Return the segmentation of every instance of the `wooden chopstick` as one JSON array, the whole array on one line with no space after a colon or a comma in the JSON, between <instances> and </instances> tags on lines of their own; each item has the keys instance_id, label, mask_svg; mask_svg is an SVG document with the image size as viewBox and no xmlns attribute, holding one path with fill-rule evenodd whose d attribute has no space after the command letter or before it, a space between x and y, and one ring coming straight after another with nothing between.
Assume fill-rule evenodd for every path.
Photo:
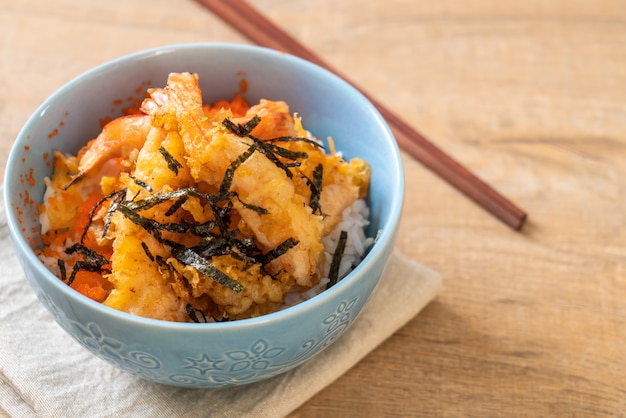
<instances>
[{"instance_id":1,"label":"wooden chopstick","mask_svg":"<svg viewBox=\"0 0 626 418\"><path fill-rule=\"evenodd\" d=\"M490 213L515 230L521 229L527 217L526 213L473 174L407 124L375 99L359 89L374 105L385 119L393 132L400 148L404 150L477 203ZM270 21L243 0L197 0L258 45L282 51L305 59L327 69L345 80L350 82L316 55Z\"/></svg>"}]
</instances>

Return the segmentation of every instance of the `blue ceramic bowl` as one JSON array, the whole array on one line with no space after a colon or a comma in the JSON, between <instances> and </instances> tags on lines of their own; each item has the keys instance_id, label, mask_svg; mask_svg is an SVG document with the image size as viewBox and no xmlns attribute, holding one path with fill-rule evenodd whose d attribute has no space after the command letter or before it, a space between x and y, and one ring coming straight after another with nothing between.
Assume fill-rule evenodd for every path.
<instances>
[{"instance_id":1,"label":"blue ceramic bowl","mask_svg":"<svg viewBox=\"0 0 626 418\"><path fill-rule=\"evenodd\" d=\"M38 108L19 133L9 157L5 178L5 200L11 237L27 278L38 298L67 332L96 355L132 374L164 384L191 387L219 387L245 384L275 376L301 364L325 349L351 326L375 289L392 251L398 227L404 192L403 172L398 147L386 123L372 105L350 85L316 65L281 52L252 46L207 43L168 46L136 53L104 64L78 77L59 89ZM346 158L359 157L369 162L373 172L368 201L371 213L368 235L378 238L358 267L335 286L310 300L282 311L253 319L211 324L175 323L138 317L103 306L74 291L48 271L35 255L34 250L40 244L37 205L42 202L45 177L51 175L52 150L74 153L89 139L97 136L102 118L120 116L122 108L143 97L146 87L164 87L169 72L198 72L205 102L231 97L238 91L241 77L250 84L246 97L252 104L262 98L285 101L302 116L306 127L320 139L331 135Z\"/></svg>"}]
</instances>

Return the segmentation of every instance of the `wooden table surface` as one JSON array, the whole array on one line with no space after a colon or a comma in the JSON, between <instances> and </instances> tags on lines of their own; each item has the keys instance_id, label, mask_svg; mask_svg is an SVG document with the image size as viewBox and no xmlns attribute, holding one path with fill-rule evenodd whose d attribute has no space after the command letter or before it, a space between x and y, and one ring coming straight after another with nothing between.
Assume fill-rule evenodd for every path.
<instances>
[{"instance_id":1,"label":"wooden table surface","mask_svg":"<svg viewBox=\"0 0 626 418\"><path fill-rule=\"evenodd\" d=\"M396 112L445 151L528 212L529 219L521 233L509 229L409 156L405 155L407 194L398 247L412 258L440 272L445 282L441 295L420 314L337 381L299 408L293 417L364 416L529 416L618 416L626 414L626 56L626 3L621 0L473 0L463 1L257 0L255 6L377 99ZM126 53L165 44L202 41L249 42L193 0L21 1L0 0L0 159L3 167L10 147L22 124L40 103L58 87L89 68Z\"/></svg>"}]
</instances>

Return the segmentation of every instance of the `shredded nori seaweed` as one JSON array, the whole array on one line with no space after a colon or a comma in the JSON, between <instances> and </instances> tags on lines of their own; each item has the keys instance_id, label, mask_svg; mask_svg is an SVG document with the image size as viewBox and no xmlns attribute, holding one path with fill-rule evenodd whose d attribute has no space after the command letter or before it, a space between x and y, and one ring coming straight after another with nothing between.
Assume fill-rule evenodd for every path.
<instances>
[{"instance_id":1,"label":"shredded nori seaweed","mask_svg":"<svg viewBox=\"0 0 626 418\"><path fill-rule=\"evenodd\" d=\"M299 242L298 240L292 237L284 241L275 248L271 250L262 257L262 264L268 264L268 263L284 254L290 249L296 246Z\"/></svg>"},{"instance_id":2,"label":"shredded nori seaweed","mask_svg":"<svg viewBox=\"0 0 626 418\"><path fill-rule=\"evenodd\" d=\"M90 248L82 244L78 243L66 248L65 252L69 255L76 253L80 254L86 262L99 268L101 268L109 262L105 257L99 254Z\"/></svg>"},{"instance_id":3,"label":"shredded nori seaweed","mask_svg":"<svg viewBox=\"0 0 626 418\"><path fill-rule=\"evenodd\" d=\"M188 200L189 196L185 195L176 200L175 201L170 208L166 211L165 216L171 216Z\"/></svg>"},{"instance_id":4,"label":"shredded nori seaweed","mask_svg":"<svg viewBox=\"0 0 626 418\"><path fill-rule=\"evenodd\" d=\"M276 165L276 166L284 171L288 178L293 178L293 173L285 163L278 158L275 152L275 148L279 148L255 138L249 137L259 144L258 151L265 155L268 159Z\"/></svg>"},{"instance_id":5,"label":"shredded nori seaweed","mask_svg":"<svg viewBox=\"0 0 626 418\"><path fill-rule=\"evenodd\" d=\"M348 235L347 231L343 230L339 232L340 234L336 248L333 254L329 273L329 277L330 281L327 285L327 288L334 286L337 282L339 278L339 270L341 262L345 249Z\"/></svg>"},{"instance_id":6,"label":"shredded nori seaweed","mask_svg":"<svg viewBox=\"0 0 626 418\"><path fill-rule=\"evenodd\" d=\"M243 290L243 286L237 281L233 279L213 265L209 260L201 256L190 248L186 248L182 246L175 246L172 250L172 256L182 263L195 268L199 272L209 277L218 283L238 293Z\"/></svg>"},{"instance_id":7,"label":"shredded nori seaweed","mask_svg":"<svg viewBox=\"0 0 626 418\"><path fill-rule=\"evenodd\" d=\"M173 200L181 198L185 196L194 196L196 191L195 188L182 188L184 189L179 189L169 192L159 192L152 194L145 198L141 199L135 199L125 202L125 204L131 211L139 211L146 210L170 200Z\"/></svg>"},{"instance_id":8,"label":"shredded nori seaweed","mask_svg":"<svg viewBox=\"0 0 626 418\"><path fill-rule=\"evenodd\" d=\"M242 204L244 208L255 211L256 212L263 215L264 214L269 214L269 212L267 209L257 205L249 204L241 200L239 196L235 195L234 197L236 197L238 201Z\"/></svg>"},{"instance_id":9,"label":"shredded nori seaweed","mask_svg":"<svg viewBox=\"0 0 626 418\"><path fill-rule=\"evenodd\" d=\"M278 137L267 140L267 142L273 143L280 142L303 142L308 143L312 145L321 149L325 149L325 147L319 142L315 140L308 138L303 137L281 136L279 137Z\"/></svg>"},{"instance_id":10,"label":"shredded nori seaweed","mask_svg":"<svg viewBox=\"0 0 626 418\"><path fill-rule=\"evenodd\" d=\"M225 173L220 186L219 191L219 195L226 195L230 189L235 172L238 167L243 163L255 152L257 148L257 144L253 143L249 148L230 164Z\"/></svg>"},{"instance_id":11,"label":"shredded nori seaweed","mask_svg":"<svg viewBox=\"0 0 626 418\"><path fill-rule=\"evenodd\" d=\"M85 238L92 223L96 212L106 201L111 199L118 195L121 192L113 192L99 200L91 209L88 217L88 221L85 226L79 242L83 243ZM105 230L105 234L108 227L108 225Z\"/></svg>"},{"instance_id":12,"label":"shredded nori seaweed","mask_svg":"<svg viewBox=\"0 0 626 418\"><path fill-rule=\"evenodd\" d=\"M141 245L146 255L151 261L155 261L155 257L152 254L150 250L145 242L142 242Z\"/></svg>"},{"instance_id":13,"label":"shredded nori seaweed","mask_svg":"<svg viewBox=\"0 0 626 418\"><path fill-rule=\"evenodd\" d=\"M168 167L174 174L178 175L178 170L184 167L183 166L183 165L162 146L160 148L159 146L159 151L166 161Z\"/></svg>"},{"instance_id":14,"label":"shredded nori seaweed","mask_svg":"<svg viewBox=\"0 0 626 418\"><path fill-rule=\"evenodd\" d=\"M194 309L189 302L186 306L186 310L192 322L197 323L207 323L208 321L206 315L200 310L198 309ZM200 314L202 318L198 318L197 313L201 313Z\"/></svg>"},{"instance_id":15,"label":"shredded nori seaweed","mask_svg":"<svg viewBox=\"0 0 626 418\"><path fill-rule=\"evenodd\" d=\"M287 159L294 160L300 159L304 159L308 157L308 153L301 151L293 151L286 148L280 147L271 143L270 141L261 141L265 144L264 148L268 149L272 153Z\"/></svg>"},{"instance_id":16,"label":"shredded nori seaweed","mask_svg":"<svg viewBox=\"0 0 626 418\"><path fill-rule=\"evenodd\" d=\"M320 198L322 189L323 171L323 164L318 164L315 168L313 172L313 179L309 179L309 178L305 176L306 181L309 186L311 193L309 206L312 208L313 213L322 214L321 209L320 202Z\"/></svg>"},{"instance_id":17,"label":"shredded nori seaweed","mask_svg":"<svg viewBox=\"0 0 626 418\"><path fill-rule=\"evenodd\" d=\"M125 204L118 204L116 210L122 213L125 217L144 229L160 241L162 240L160 224L153 220L140 215L131 209Z\"/></svg>"},{"instance_id":18,"label":"shredded nori seaweed","mask_svg":"<svg viewBox=\"0 0 626 418\"><path fill-rule=\"evenodd\" d=\"M153 190L150 185L145 182L142 180L131 176L131 177L135 183L147 190L148 192L152 192Z\"/></svg>"},{"instance_id":19,"label":"shredded nori seaweed","mask_svg":"<svg viewBox=\"0 0 626 418\"><path fill-rule=\"evenodd\" d=\"M111 193L112 197L112 201L109 206L109 208L105 217L104 228L103 227L102 237L105 237L107 233L110 226L111 219L118 206L120 202L124 200L126 193L126 188L121 190L113 193ZM91 217L90 220L91 222Z\"/></svg>"},{"instance_id":20,"label":"shredded nori seaweed","mask_svg":"<svg viewBox=\"0 0 626 418\"><path fill-rule=\"evenodd\" d=\"M82 244L78 243L67 248L65 252L70 255L76 253L80 254L83 259L76 262L73 267L71 274L66 283L71 286L78 272L82 270L100 273L110 273L110 270L104 268L109 262L105 257L97 253L90 248Z\"/></svg>"},{"instance_id":21,"label":"shredded nori seaweed","mask_svg":"<svg viewBox=\"0 0 626 418\"><path fill-rule=\"evenodd\" d=\"M172 270L172 268L162 256L158 255L156 255L155 258L155 260L160 267L165 269L166 270Z\"/></svg>"},{"instance_id":22,"label":"shredded nori seaweed","mask_svg":"<svg viewBox=\"0 0 626 418\"><path fill-rule=\"evenodd\" d=\"M110 273L110 270L105 270L89 262L81 261L77 261L74 265L71 273L66 283L68 285L72 284L76 276L79 271L86 271L100 273Z\"/></svg>"},{"instance_id":23,"label":"shredded nori seaweed","mask_svg":"<svg viewBox=\"0 0 626 418\"><path fill-rule=\"evenodd\" d=\"M308 153L301 151L293 151L275 144L278 142L299 141L307 142L316 146L321 146L317 142L306 138L283 136L266 140L262 140L251 135L251 131L257 126L260 121L259 116L255 116L245 124L237 124L226 118L222 122L226 128L237 136L250 138L256 146L254 149L263 154L278 167L282 169L289 178L294 177L290 167L297 166L300 164L296 160L308 158ZM279 157L292 161L290 162L284 162Z\"/></svg>"},{"instance_id":24,"label":"shredded nori seaweed","mask_svg":"<svg viewBox=\"0 0 626 418\"><path fill-rule=\"evenodd\" d=\"M241 137L249 136L253 129L261 122L261 118L257 115L253 116L247 123L243 124L236 124L228 119L224 119L223 122L224 126L233 133Z\"/></svg>"},{"instance_id":25,"label":"shredded nori seaweed","mask_svg":"<svg viewBox=\"0 0 626 418\"><path fill-rule=\"evenodd\" d=\"M65 261L61 258L60 257L57 261L57 263L60 273L61 279L64 283L67 279L67 274Z\"/></svg>"},{"instance_id":26,"label":"shredded nori seaweed","mask_svg":"<svg viewBox=\"0 0 626 418\"><path fill-rule=\"evenodd\" d=\"M73 185L79 181L84 177L86 173L82 172L73 176L69 183L63 187L63 190L67 190Z\"/></svg>"},{"instance_id":27,"label":"shredded nori seaweed","mask_svg":"<svg viewBox=\"0 0 626 418\"><path fill-rule=\"evenodd\" d=\"M164 230L183 234L195 232L195 225L189 222L184 221L180 223L161 223L138 214L132 210L125 204L119 204L117 210L134 223L142 227L161 243L172 247L172 256L182 263L190 266L219 283L236 292L243 290L243 286L238 282L230 277L225 273L216 268L210 261L203 257L191 248L185 247L175 242L163 239L161 231Z\"/></svg>"}]
</instances>

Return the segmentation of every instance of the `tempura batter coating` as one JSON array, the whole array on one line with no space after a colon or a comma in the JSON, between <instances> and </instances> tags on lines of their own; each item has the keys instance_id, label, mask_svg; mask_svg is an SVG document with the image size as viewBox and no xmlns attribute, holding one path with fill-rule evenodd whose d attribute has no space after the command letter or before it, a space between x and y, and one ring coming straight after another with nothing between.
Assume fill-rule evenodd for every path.
<instances>
[{"instance_id":1,"label":"tempura batter coating","mask_svg":"<svg viewBox=\"0 0 626 418\"><path fill-rule=\"evenodd\" d=\"M324 252L323 237L331 232L340 220L342 211L367 193L370 173L368 164L358 159L347 162L333 152L326 152L303 128L299 117L291 114L286 103L263 100L243 113L239 102L236 116L229 108L216 108L203 103L197 75L188 73L171 73L165 88L151 89L141 108L142 114L115 119L75 157L57 154L55 172L50 182L42 217L45 221L43 257L63 279L76 288L86 270L101 278L86 285L101 289L99 299L108 306L145 317L175 321L196 320L200 317L218 320L243 318L265 314L279 309L286 293L315 286L323 274ZM91 196L90 205L78 212L75 206L77 197L85 198L85 192ZM81 226L69 226L83 214L86 208L88 215ZM50 260L56 257L64 261L55 266ZM68 254L64 249L72 245L75 252Z\"/></svg>"}]
</instances>

